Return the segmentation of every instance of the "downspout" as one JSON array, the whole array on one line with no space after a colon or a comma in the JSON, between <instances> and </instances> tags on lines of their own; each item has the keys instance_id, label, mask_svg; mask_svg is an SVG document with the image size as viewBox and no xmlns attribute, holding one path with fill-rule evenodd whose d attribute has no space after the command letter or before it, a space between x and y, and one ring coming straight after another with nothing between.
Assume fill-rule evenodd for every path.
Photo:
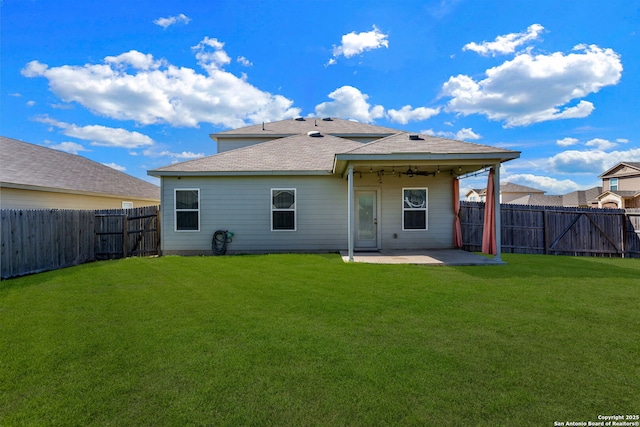
<instances>
[{"instance_id":1,"label":"downspout","mask_svg":"<svg viewBox=\"0 0 640 427\"><path fill-rule=\"evenodd\" d=\"M500 182L500 162L494 166L494 209L495 231L496 253L494 259L499 262L502 262L501 257L501 205Z\"/></svg>"},{"instance_id":2,"label":"downspout","mask_svg":"<svg viewBox=\"0 0 640 427\"><path fill-rule=\"evenodd\" d=\"M353 240L355 219L354 208L354 196L353 173L353 166L349 164L348 169L348 258L349 262L354 262L354 244Z\"/></svg>"}]
</instances>

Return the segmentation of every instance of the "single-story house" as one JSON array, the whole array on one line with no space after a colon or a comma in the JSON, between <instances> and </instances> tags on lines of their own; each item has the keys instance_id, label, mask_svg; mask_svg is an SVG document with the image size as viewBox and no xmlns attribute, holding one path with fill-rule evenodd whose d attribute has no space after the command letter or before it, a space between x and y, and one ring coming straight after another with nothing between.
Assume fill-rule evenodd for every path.
<instances>
[{"instance_id":1,"label":"single-story house","mask_svg":"<svg viewBox=\"0 0 640 427\"><path fill-rule=\"evenodd\" d=\"M454 226L457 177L491 166L495 168L498 181L500 163L520 157L519 152L478 144L410 133L336 118L301 118L251 126L211 135L222 150L215 155L163 167L147 172L161 179L162 236L161 249L163 254L210 254L215 230L229 230L235 234L228 248L229 253L300 252L329 252L348 250L350 255L359 250L452 248L454 244Z\"/></svg>"},{"instance_id":2,"label":"single-story house","mask_svg":"<svg viewBox=\"0 0 640 427\"><path fill-rule=\"evenodd\" d=\"M160 204L160 190L158 186L83 157L5 137L0 137L0 208L5 209L117 209L156 205Z\"/></svg>"},{"instance_id":3,"label":"single-story house","mask_svg":"<svg viewBox=\"0 0 640 427\"><path fill-rule=\"evenodd\" d=\"M621 162L616 165L599 176L602 180L602 186L603 192L597 198L599 207L604 208L615 208L619 209L628 208L640 208L640 162Z\"/></svg>"}]
</instances>

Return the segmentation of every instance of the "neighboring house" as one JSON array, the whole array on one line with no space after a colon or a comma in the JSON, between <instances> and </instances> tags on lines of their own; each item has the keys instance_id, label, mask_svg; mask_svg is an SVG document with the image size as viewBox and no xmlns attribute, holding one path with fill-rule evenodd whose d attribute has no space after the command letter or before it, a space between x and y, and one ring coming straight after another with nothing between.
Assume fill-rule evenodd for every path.
<instances>
[{"instance_id":1,"label":"neighboring house","mask_svg":"<svg viewBox=\"0 0 640 427\"><path fill-rule=\"evenodd\" d=\"M506 182L500 185L500 198L502 203L509 203L515 200L522 200L527 197L533 195L543 195L544 191L516 184ZM473 189L467 192L465 199L466 201L475 202L484 202L486 198L486 188L481 189Z\"/></svg>"},{"instance_id":2,"label":"neighboring house","mask_svg":"<svg viewBox=\"0 0 640 427\"><path fill-rule=\"evenodd\" d=\"M604 208L640 208L640 162L621 162L598 177L602 179L602 186L603 192L597 197L599 207Z\"/></svg>"},{"instance_id":3,"label":"neighboring house","mask_svg":"<svg viewBox=\"0 0 640 427\"><path fill-rule=\"evenodd\" d=\"M465 197L465 200L471 202L484 202L486 199L486 188L484 189L472 189L468 191Z\"/></svg>"},{"instance_id":4,"label":"neighboring house","mask_svg":"<svg viewBox=\"0 0 640 427\"><path fill-rule=\"evenodd\" d=\"M390 249L453 248L454 220L453 186L455 177L519 157L519 152L489 146L409 133L340 119L322 119L306 118L257 125L211 135L216 140L221 151L215 155L155 169L147 173L161 179L162 196L162 254L211 254L212 234L217 230L228 230L235 233L228 253L301 252L322 252Z\"/></svg>"},{"instance_id":5,"label":"neighboring house","mask_svg":"<svg viewBox=\"0 0 640 427\"><path fill-rule=\"evenodd\" d=\"M500 186L502 203L524 205L551 206L578 207L598 207L597 197L602 191L602 187L594 187L587 190L580 190L562 195L545 195L543 190L533 188L511 183L505 183ZM469 201L484 202L486 195L486 189L472 189L467 194L465 200Z\"/></svg>"},{"instance_id":6,"label":"neighboring house","mask_svg":"<svg viewBox=\"0 0 640 427\"><path fill-rule=\"evenodd\" d=\"M544 195L545 191L517 184L507 182L500 185L500 197L502 203L529 204L530 203L525 203L515 202L518 200L525 200L532 197Z\"/></svg>"},{"instance_id":7,"label":"neighboring house","mask_svg":"<svg viewBox=\"0 0 640 427\"><path fill-rule=\"evenodd\" d=\"M160 204L160 190L157 186L83 157L28 143L0 136L0 209L90 209L128 208Z\"/></svg>"}]
</instances>

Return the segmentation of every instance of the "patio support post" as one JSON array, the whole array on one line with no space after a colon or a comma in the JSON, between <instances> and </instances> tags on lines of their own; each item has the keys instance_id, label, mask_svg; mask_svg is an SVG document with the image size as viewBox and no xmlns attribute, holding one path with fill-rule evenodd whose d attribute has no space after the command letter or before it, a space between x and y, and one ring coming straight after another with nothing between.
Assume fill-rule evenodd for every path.
<instances>
[{"instance_id":1,"label":"patio support post","mask_svg":"<svg viewBox=\"0 0 640 427\"><path fill-rule=\"evenodd\" d=\"M497 163L494 167L494 207L495 231L496 253L494 257L495 260L501 262L501 205L500 182L500 163Z\"/></svg>"},{"instance_id":2,"label":"patio support post","mask_svg":"<svg viewBox=\"0 0 640 427\"><path fill-rule=\"evenodd\" d=\"M349 164L348 169L348 258L349 262L354 262L354 226L355 222L354 205L354 195L353 172L353 166Z\"/></svg>"}]
</instances>

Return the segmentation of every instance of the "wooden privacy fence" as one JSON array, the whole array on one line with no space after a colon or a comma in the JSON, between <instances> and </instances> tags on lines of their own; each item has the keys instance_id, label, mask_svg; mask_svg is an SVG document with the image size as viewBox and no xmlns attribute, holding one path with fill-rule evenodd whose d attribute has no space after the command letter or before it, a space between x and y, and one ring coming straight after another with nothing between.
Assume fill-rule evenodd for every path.
<instances>
[{"instance_id":1,"label":"wooden privacy fence","mask_svg":"<svg viewBox=\"0 0 640 427\"><path fill-rule=\"evenodd\" d=\"M0 235L1 246L0 263L1 279L77 265L96 260L121 258L129 256L149 256L158 254L160 237L159 205L133 209L101 210L1 210Z\"/></svg>"},{"instance_id":2,"label":"wooden privacy fence","mask_svg":"<svg viewBox=\"0 0 640 427\"><path fill-rule=\"evenodd\" d=\"M623 257L640 258L640 212L626 212L620 209L603 209L556 207L501 204L501 249L505 253L546 254L588 256ZM463 238L463 249L471 251L480 251L482 244L482 234L484 215L484 203L462 202L460 214Z\"/></svg>"},{"instance_id":3,"label":"wooden privacy fence","mask_svg":"<svg viewBox=\"0 0 640 427\"><path fill-rule=\"evenodd\" d=\"M95 236L96 244L95 259L111 259L132 256L149 256L158 254L159 242L159 206L150 206L135 209L121 210L101 210L95 212Z\"/></svg>"}]
</instances>

